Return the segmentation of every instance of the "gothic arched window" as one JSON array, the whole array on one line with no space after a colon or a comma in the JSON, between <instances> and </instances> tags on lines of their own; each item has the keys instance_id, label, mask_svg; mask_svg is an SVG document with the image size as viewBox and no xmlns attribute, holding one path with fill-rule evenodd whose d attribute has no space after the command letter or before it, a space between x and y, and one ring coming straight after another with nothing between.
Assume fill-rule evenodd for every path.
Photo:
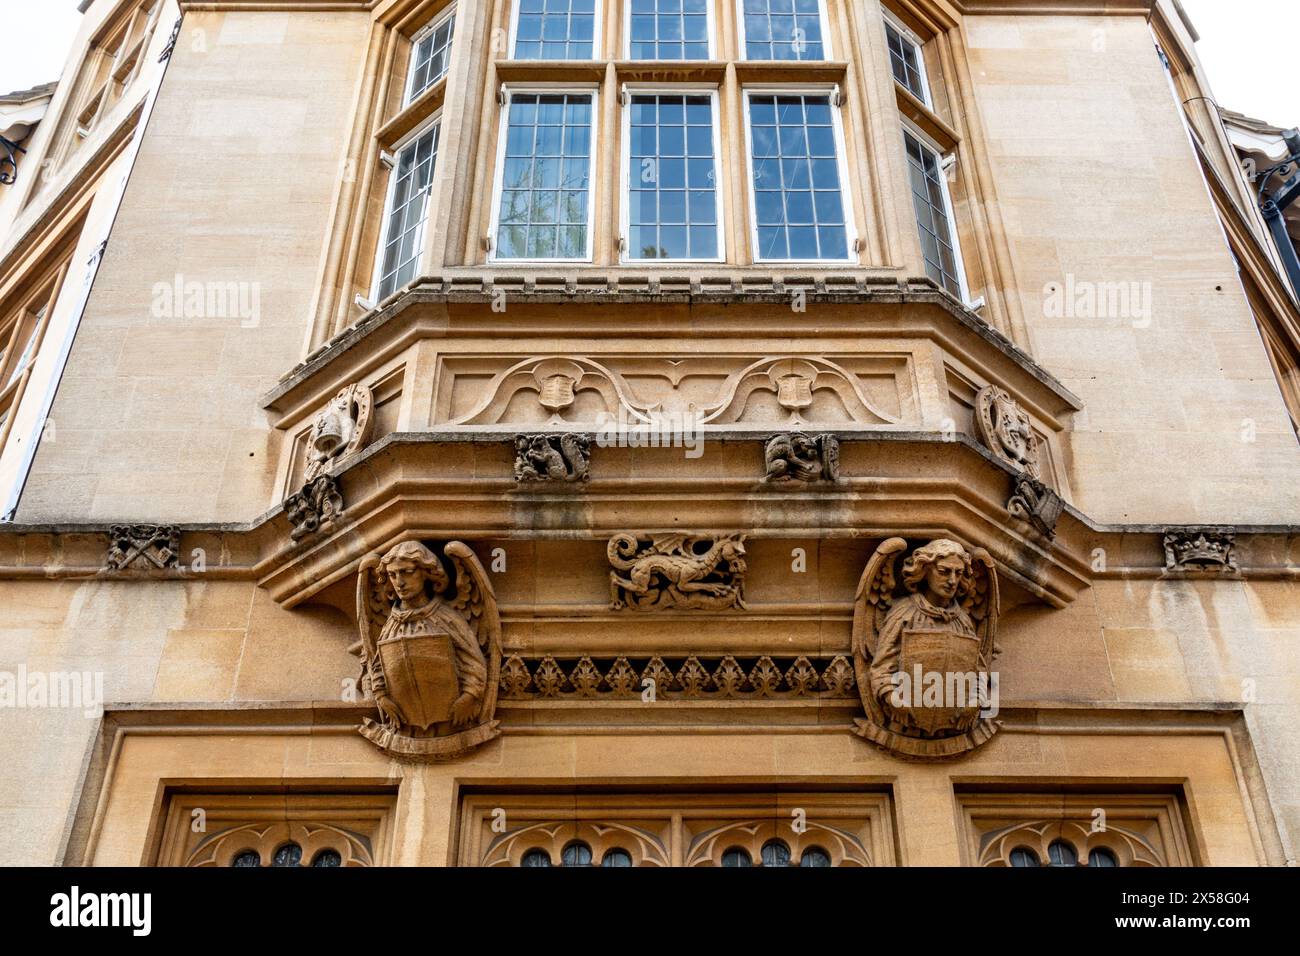
<instances>
[{"instance_id":1,"label":"gothic arched window","mask_svg":"<svg viewBox=\"0 0 1300 956\"><path fill-rule=\"evenodd\" d=\"M1105 848L1097 848L1090 851L1088 859L1088 866L1093 867L1118 867L1119 865L1114 853L1110 850Z\"/></svg>"},{"instance_id":2,"label":"gothic arched window","mask_svg":"<svg viewBox=\"0 0 1300 956\"><path fill-rule=\"evenodd\" d=\"M249 849L238 854L232 862L231 866L237 868L258 868L261 864L260 855L255 851Z\"/></svg>"},{"instance_id":3,"label":"gothic arched window","mask_svg":"<svg viewBox=\"0 0 1300 956\"><path fill-rule=\"evenodd\" d=\"M1018 847L1010 853L1010 865L1013 867L1025 867L1032 868L1041 866L1038 856L1033 850L1026 847Z\"/></svg>"},{"instance_id":4,"label":"gothic arched window","mask_svg":"<svg viewBox=\"0 0 1300 956\"><path fill-rule=\"evenodd\" d=\"M580 841L574 841L565 846L561 853L562 866L569 867L580 867L591 866L593 857L591 849L587 844Z\"/></svg>"},{"instance_id":5,"label":"gothic arched window","mask_svg":"<svg viewBox=\"0 0 1300 956\"><path fill-rule=\"evenodd\" d=\"M1062 840L1056 840L1048 846L1049 860L1049 867L1075 867L1078 863L1078 856L1073 846Z\"/></svg>"},{"instance_id":6,"label":"gothic arched window","mask_svg":"<svg viewBox=\"0 0 1300 956\"><path fill-rule=\"evenodd\" d=\"M331 849L325 849L318 852L312 860L311 865L314 868L329 868L342 866L342 858L340 853Z\"/></svg>"},{"instance_id":7,"label":"gothic arched window","mask_svg":"<svg viewBox=\"0 0 1300 956\"><path fill-rule=\"evenodd\" d=\"M548 853L542 849L534 848L524 853L520 863L520 867L550 867L552 864Z\"/></svg>"},{"instance_id":8,"label":"gothic arched window","mask_svg":"<svg viewBox=\"0 0 1300 956\"><path fill-rule=\"evenodd\" d=\"M786 867L790 866L791 856L790 849L784 841L778 840L771 840L764 844L761 850L761 866L766 867Z\"/></svg>"},{"instance_id":9,"label":"gothic arched window","mask_svg":"<svg viewBox=\"0 0 1300 956\"><path fill-rule=\"evenodd\" d=\"M302 856L302 847L295 843L287 843L280 846L274 853L272 867L300 867Z\"/></svg>"},{"instance_id":10,"label":"gothic arched window","mask_svg":"<svg viewBox=\"0 0 1300 956\"><path fill-rule=\"evenodd\" d=\"M822 848L815 845L804 850L800 860L800 867L832 867L830 855Z\"/></svg>"},{"instance_id":11,"label":"gothic arched window","mask_svg":"<svg viewBox=\"0 0 1300 956\"><path fill-rule=\"evenodd\" d=\"M631 855L624 849L614 848L607 851L604 855L601 862L601 866L605 868L616 867L633 867Z\"/></svg>"},{"instance_id":12,"label":"gothic arched window","mask_svg":"<svg viewBox=\"0 0 1300 956\"><path fill-rule=\"evenodd\" d=\"M724 851L720 864L724 867L751 867L753 864L748 852L738 847L734 847Z\"/></svg>"}]
</instances>

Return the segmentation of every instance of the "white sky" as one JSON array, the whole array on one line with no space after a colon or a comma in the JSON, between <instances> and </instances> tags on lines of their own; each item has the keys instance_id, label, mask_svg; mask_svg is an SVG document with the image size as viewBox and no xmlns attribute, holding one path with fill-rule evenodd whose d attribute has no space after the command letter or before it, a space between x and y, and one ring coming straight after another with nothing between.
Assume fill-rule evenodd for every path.
<instances>
[{"instance_id":1,"label":"white sky","mask_svg":"<svg viewBox=\"0 0 1300 956\"><path fill-rule=\"evenodd\" d=\"M1283 127L1300 125L1300 66L1294 53L1300 32L1300 0L1182 0L1202 38L1197 47L1220 105ZM0 0L0 93L27 87L58 78L79 21L78 0Z\"/></svg>"}]
</instances>

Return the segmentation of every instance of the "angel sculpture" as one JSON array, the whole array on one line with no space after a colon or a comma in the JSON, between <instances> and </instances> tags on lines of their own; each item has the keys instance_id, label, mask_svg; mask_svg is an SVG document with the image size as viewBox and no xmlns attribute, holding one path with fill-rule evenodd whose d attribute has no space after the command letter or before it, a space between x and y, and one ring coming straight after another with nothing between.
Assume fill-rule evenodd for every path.
<instances>
[{"instance_id":1,"label":"angel sculpture","mask_svg":"<svg viewBox=\"0 0 1300 956\"><path fill-rule=\"evenodd\" d=\"M988 740L999 728L994 719L997 683L990 669L994 653L999 601L996 573L991 557L981 548L969 553L957 542L941 538L916 549L903 563L901 590L896 575L898 557L909 547L902 538L889 538L876 549L861 578L855 600L853 646L856 676L867 718L855 720L858 734L897 754L914 757L945 757L968 751Z\"/></svg>"},{"instance_id":2,"label":"angel sculpture","mask_svg":"<svg viewBox=\"0 0 1300 956\"><path fill-rule=\"evenodd\" d=\"M461 541L450 542L442 549L452 573L434 551L418 541L406 541L381 556L376 551L361 562L357 594L363 679L379 711L379 720L366 718L359 731L388 753L437 759L455 757L498 735L498 723L494 718L501 660L500 625L494 591L476 554Z\"/></svg>"}]
</instances>

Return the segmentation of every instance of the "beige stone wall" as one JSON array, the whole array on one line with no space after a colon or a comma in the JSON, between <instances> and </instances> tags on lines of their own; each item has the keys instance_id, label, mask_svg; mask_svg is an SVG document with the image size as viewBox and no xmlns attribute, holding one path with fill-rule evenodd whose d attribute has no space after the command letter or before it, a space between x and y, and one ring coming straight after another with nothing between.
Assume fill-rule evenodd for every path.
<instances>
[{"instance_id":1,"label":"beige stone wall","mask_svg":"<svg viewBox=\"0 0 1300 956\"><path fill-rule=\"evenodd\" d=\"M189 12L53 409L59 438L41 446L16 519L23 522L125 519L219 521L248 520L269 508L275 468L265 416L257 409L260 396L300 359L326 224L338 179L369 21L365 12L297 14ZM173 287L177 278L208 284L237 283L246 310L226 306L221 316L153 315L157 284Z\"/></svg>"},{"instance_id":2,"label":"beige stone wall","mask_svg":"<svg viewBox=\"0 0 1300 956\"><path fill-rule=\"evenodd\" d=\"M969 17L966 23L974 96L989 139L989 162L1011 249L1033 355L1087 403L1071 437L1073 502L1087 514L1106 522L1291 522L1300 511L1300 491L1291 479L1300 465L1300 454L1272 371L1145 21L1138 17ZM1047 316L1044 288L1069 281L1076 285L1121 282L1150 287L1150 315Z\"/></svg>"}]
</instances>

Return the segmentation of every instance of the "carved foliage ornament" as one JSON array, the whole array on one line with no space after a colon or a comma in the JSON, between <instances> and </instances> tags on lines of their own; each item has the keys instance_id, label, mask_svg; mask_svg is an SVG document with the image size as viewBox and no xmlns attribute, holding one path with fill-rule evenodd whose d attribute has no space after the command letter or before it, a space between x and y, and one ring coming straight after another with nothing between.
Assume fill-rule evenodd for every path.
<instances>
[{"instance_id":1,"label":"carved foliage ornament","mask_svg":"<svg viewBox=\"0 0 1300 956\"><path fill-rule=\"evenodd\" d=\"M996 691L996 676L991 673L999 605L997 579L992 560L982 548L969 553L957 542L941 538L914 550L903 563L901 583L896 575L898 559L909 547L902 538L889 538L876 549L862 576L855 599L853 650L857 681L867 718L855 720L857 734L898 755L921 758L945 757L968 751L987 741L999 729L987 708Z\"/></svg>"},{"instance_id":2,"label":"carved foliage ornament","mask_svg":"<svg viewBox=\"0 0 1300 956\"><path fill-rule=\"evenodd\" d=\"M517 481L549 481L572 482L586 481L590 478L589 469L591 437L586 435L566 433L559 435L531 434L518 435L515 440L515 475Z\"/></svg>"},{"instance_id":3,"label":"carved foliage ornament","mask_svg":"<svg viewBox=\"0 0 1300 956\"><path fill-rule=\"evenodd\" d=\"M1029 416L1005 390L997 386L989 385L979 390L976 397L975 418L980 439L994 454L1036 479L1041 478L1039 445Z\"/></svg>"},{"instance_id":4,"label":"carved foliage ornament","mask_svg":"<svg viewBox=\"0 0 1300 956\"><path fill-rule=\"evenodd\" d=\"M358 618L360 627L363 679L379 711L378 719L367 718L359 729L362 735L390 754L431 759L455 757L499 735L498 722L494 719L501 667L500 621L493 588L477 556L464 542L450 541L439 554L419 541L407 541L381 555L377 551L363 559L358 580Z\"/></svg>"},{"instance_id":5,"label":"carved foliage ornament","mask_svg":"<svg viewBox=\"0 0 1300 956\"><path fill-rule=\"evenodd\" d=\"M821 435L814 437L802 432L794 432L776 435L769 439L765 447L766 479L772 481L800 480L809 482L822 480L835 482L839 475L839 440L833 435Z\"/></svg>"},{"instance_id":6,"label":"carved foliage ornament","mask_svg":"<svg viewBox=\"0 0 1300 956\"><path fill-rule=\"evenodd\" d=\"M133 568L149 570L173 569L179 567L180 543L180 528L175 525L116 525L111 527L109 532L110 542L105 564L106 570L119 571Z\"/></svg>"},{"instance_id":7,"label":"carved foliage ornament","mask_svg":"<svg viewBox=\"0 0 1300 956\"><path fill-rule=\"evenodd\" d=\"M623 533L611 538L606 549L612 569L610 575L611 609L654 610L671 609L720 610L744 607L743 584L747 568L744 534L691 536L680 534L648 536Z\"/></svg>"},{"instance_id":8,"label":"carved foliage ornament","mask_svg":"<svg viewBox=\"0 0 1300 956\"><path fill-rule=\"evenodd\" d=\"M305 479L309 483L333 465L365 446L369 440L372 426L373 396L371 389L365 385L353 384L345 387L317 414L307 440Z\"/></svg>"}]
</instances>

